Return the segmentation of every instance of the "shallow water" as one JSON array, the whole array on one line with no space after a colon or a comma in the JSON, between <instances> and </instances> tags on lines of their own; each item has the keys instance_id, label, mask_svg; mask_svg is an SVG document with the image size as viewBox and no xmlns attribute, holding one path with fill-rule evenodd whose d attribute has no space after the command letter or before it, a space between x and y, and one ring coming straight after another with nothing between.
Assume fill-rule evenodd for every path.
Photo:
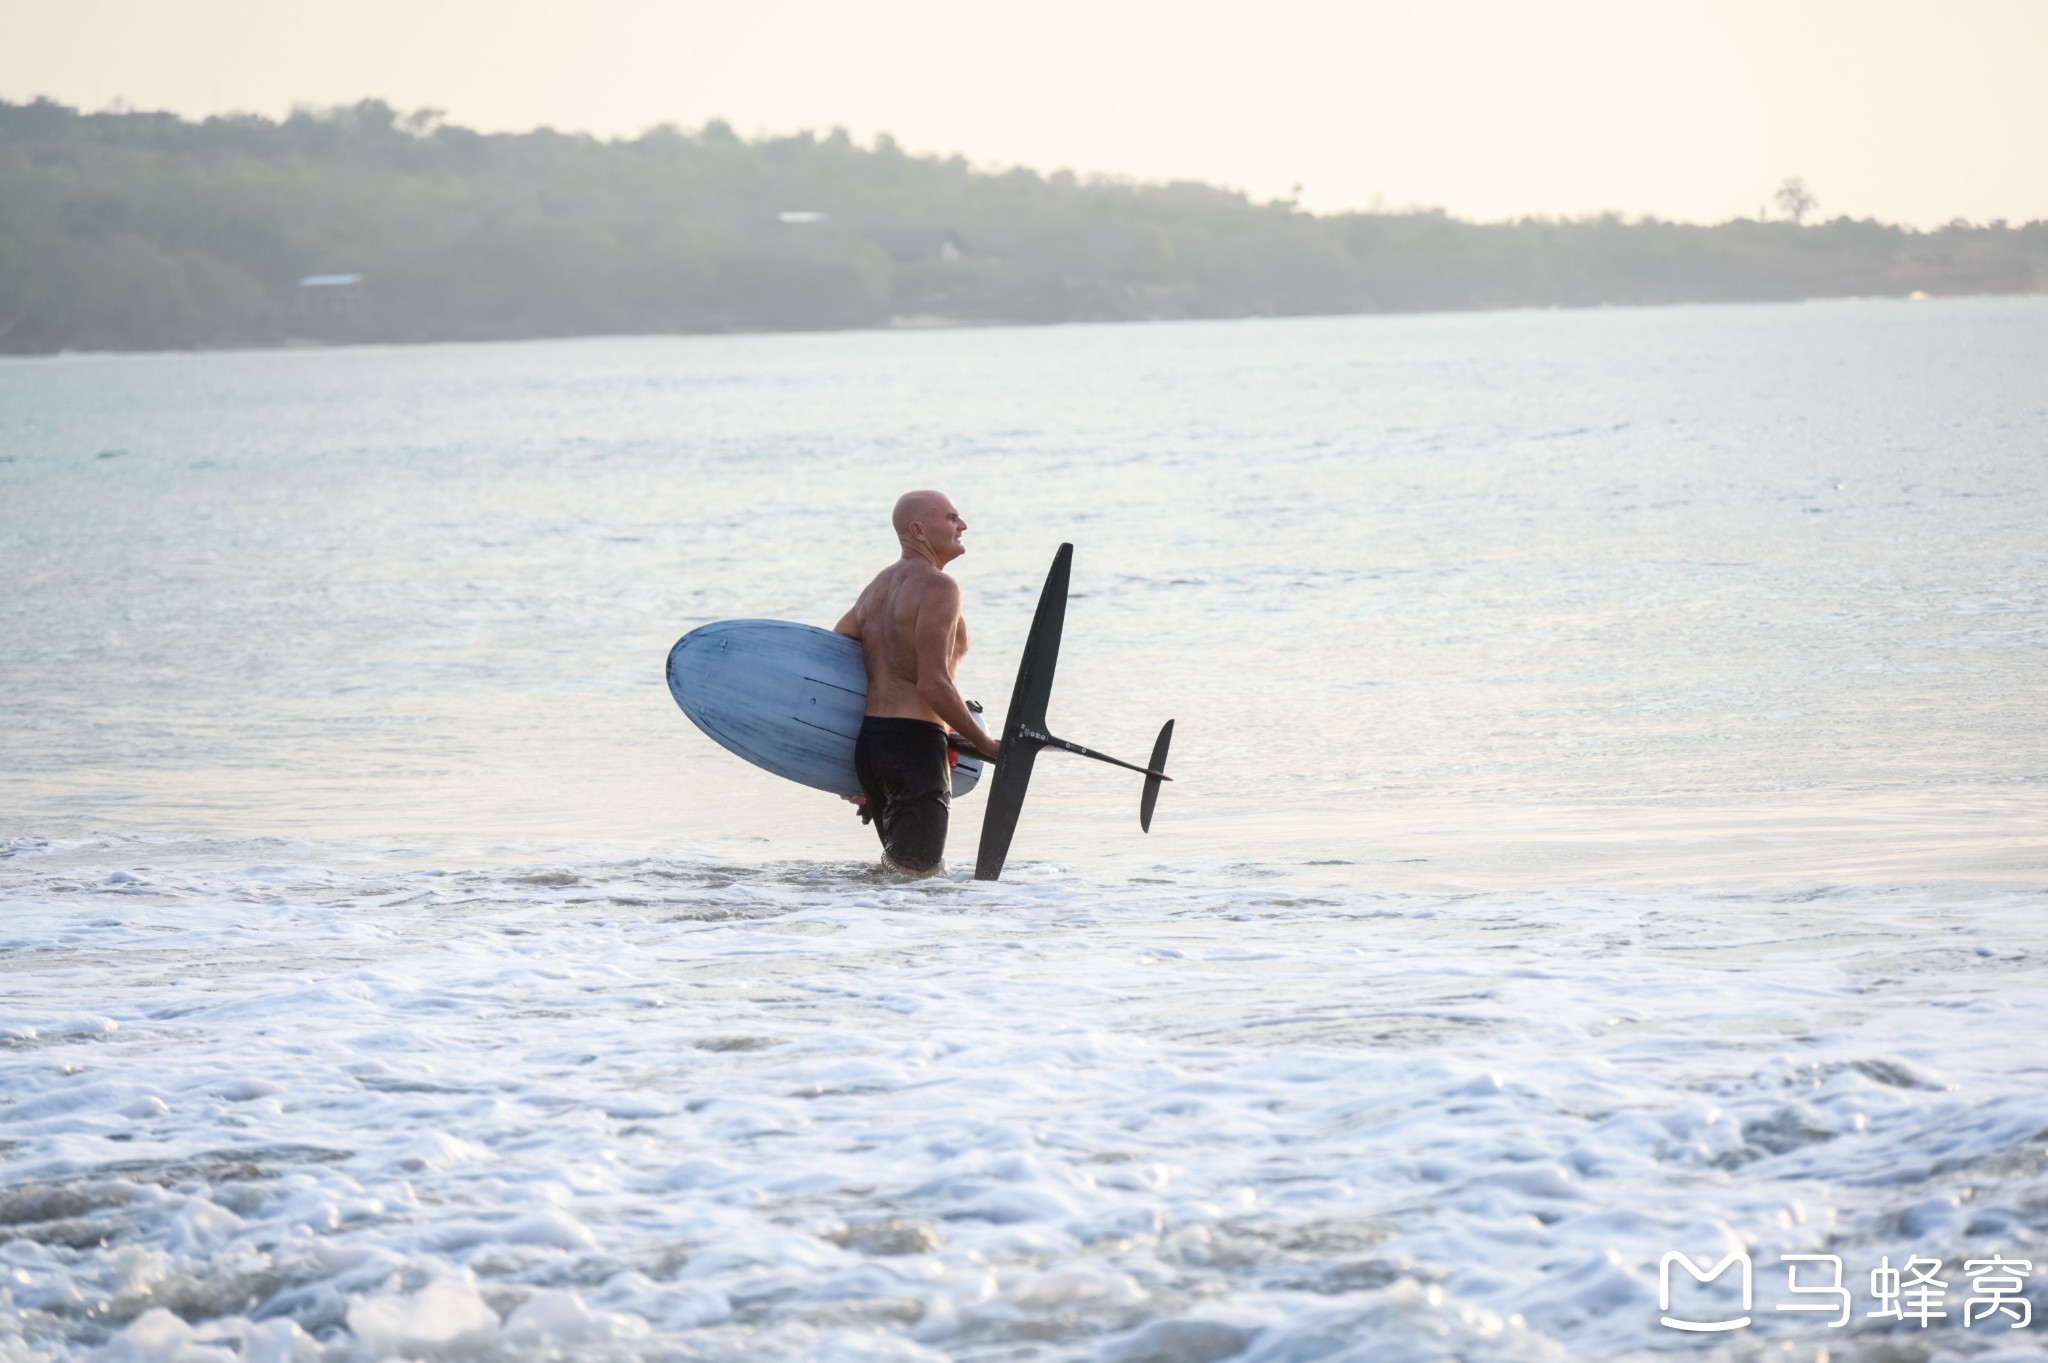
<instances>
[{"instance_id":1,"label":"shallow water","mask_svg":"<svg viewBox=\"0 0 2048 1363\"><path fill-rule=\"evenodd\" d=\"M885 1358L1207 1360L2036 1356L2041 1330L1961 1324L1965 1259L2039 1254L2048 1225L2047 728L2048 300L2029 299L530 345L0 362L0 1187L0 1356ZM969 517L967 689L999 709L1045 563L1062 538L1078 547L1054 729L1131 757L1174 715L1176 781L1141 837L1132 780L1078 761L1042 760L1005 881L890 882L845 807L747 769L689 728L660 681L666 645L703 620L750 613L829 623L888 551L876 528L900 486L944 485ZM1754 1324L1716 1337L1660 1326L1659 1256L1714 1259L1741 1243L1756 1263ZM1925 1328L1870 1319L1869 1270L1919 1253L1947 1261L1951 1314ZM1839 1255L1856 1319L1789 1314L1782 1253ZM956 810L955 859L969 859L981 803Z\"/></svg>"}]
</instances>

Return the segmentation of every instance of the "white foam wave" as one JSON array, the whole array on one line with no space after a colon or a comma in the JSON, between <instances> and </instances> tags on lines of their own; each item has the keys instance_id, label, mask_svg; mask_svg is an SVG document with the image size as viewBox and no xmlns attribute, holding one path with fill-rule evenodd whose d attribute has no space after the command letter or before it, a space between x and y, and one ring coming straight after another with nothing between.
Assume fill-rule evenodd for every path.
<instances>
[{"instance_id":1,"label":"white foam wave","mask_svg":"<svg viewBox=\"0 0 2048 1363\"><path fill-rule=\"evenodd\" d=\"M803 863L752 871L689 857L422 866L348 847L245 862L220 846L85 840L18 850L0 866L11 948L0 1042L0 1347L10 1358L307 1359L546 1357L1241 1360L1630 1358L1673 1341L1657 1320L1661 1254L1834 1252L1865 1272L1883 1255L2026 1252L2048 1228L2039 1042L2048 1009L2036 939L2042 895L1869 888L1828 896L1384 895L1300 875L1173 871L1102 885L1025 863L1012 881L895 884L862 869ZM1753 1341L1874 1350L1882 1336L1861 1320L1843 1335L1759 1311Z\"/></svg>"}]
</instances>

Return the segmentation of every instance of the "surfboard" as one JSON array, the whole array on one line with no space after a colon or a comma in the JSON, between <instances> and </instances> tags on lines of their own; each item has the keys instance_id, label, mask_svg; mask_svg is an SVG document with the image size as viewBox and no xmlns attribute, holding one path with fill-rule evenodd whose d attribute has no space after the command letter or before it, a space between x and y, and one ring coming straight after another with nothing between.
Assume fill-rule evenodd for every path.
<instances>
[{"instance_id":1,"label":"surfboard","mask_svg":"<svg viewBox=\"0 0 2048 1363\"><path fill-rule=\"evenodd\" d=\"M742 619L711 623L686 633L671 649L665 669L670 693L685 715L712 740L753 765L800 784L841 795L861 793L852 757L864 710L867 684L859 642L831 631L789 621ZM982 757L962 750L953 769L953 795L959 797L974 789L984 771Z\"/></svg>"}]
</instances>

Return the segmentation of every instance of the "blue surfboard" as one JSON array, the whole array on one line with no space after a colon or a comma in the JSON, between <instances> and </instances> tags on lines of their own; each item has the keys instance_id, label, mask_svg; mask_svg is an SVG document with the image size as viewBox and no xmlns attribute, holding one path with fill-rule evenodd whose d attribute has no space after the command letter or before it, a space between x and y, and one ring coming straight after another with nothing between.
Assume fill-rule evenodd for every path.
<instances>
[{"instance_id":1,"label":"blue surfboard","mask_svg":"<svg viewBox=\"0 0 2048 1363\"><path fill-rule=\"evenodd\" d=\"M687 633L669 652L666 671L669 691L686 716L711 739L753 765L800 784L842 795L860 794L852 753L865 708L866 678L859 642L827 630L788 621L743 619L714 622ZM958 797L973 789L983 773L983 758L965 749L953 769L953 794Z\"/></svg>"}]
</instances>

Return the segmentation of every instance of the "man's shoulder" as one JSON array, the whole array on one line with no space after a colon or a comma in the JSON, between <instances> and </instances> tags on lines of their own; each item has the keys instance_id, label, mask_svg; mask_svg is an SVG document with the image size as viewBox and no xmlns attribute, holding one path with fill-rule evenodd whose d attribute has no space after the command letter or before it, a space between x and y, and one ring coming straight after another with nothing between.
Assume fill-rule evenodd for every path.
<instances>
[{"instance_id":1,"label":"man's shoulder","mask_svg":"<svg viewBox=\"0 0 2048 1363\"><path fill-rule=\"evenodd\" d=\"M929 564L903 561L891 565L876 576L862 596L863 603L876 593L894 610L907 606L919 610L929 605L957 609L962 599L961 588L956 580Z\"/></svg>"},{"instance_id":2,"label":"man's shoulder","mask_svg":"<svg viewBox=\"0 0 2048 1363\"><path fill-rule=\"evenodd\" d=\"M937 604L958 604L962 597L960 585L955 579L936 568L932 568L914 578L915 588L923 600Z\"/></svg>"}]
</instances>

